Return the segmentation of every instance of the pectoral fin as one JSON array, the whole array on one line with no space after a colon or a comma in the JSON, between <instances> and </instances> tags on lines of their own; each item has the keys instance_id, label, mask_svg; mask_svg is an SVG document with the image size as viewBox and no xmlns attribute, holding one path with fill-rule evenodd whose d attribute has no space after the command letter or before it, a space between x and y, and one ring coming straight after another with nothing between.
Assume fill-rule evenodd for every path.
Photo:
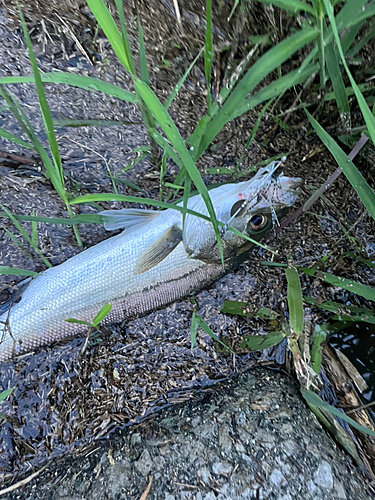
<instances>
[{"instance_id":1,"label":"pectoral fin","mask_svg":"<svg viewBox=\"0 0 375 500\"><path fill-rule=\"evenodd\" d=\"M104 226L107 231L111 231L124 228L129 232L136 230L149 223L157 217L158 217L161 211L138 209L121 209L119 210L110 210L99 212L102 217Z\"/></svg>"},{"instance_id":2,"label":"pectoral fin","mask_svg":"<svg viewBox=\"0 0 375 500\"><path fill-rule=\"evenodd\" d=\"M182 231L177 225L173 225L168 229L153 243L143 251L137 263L134 274L137 275L142 274L154 267L167 257L182 240Z\"/></svg>"}]
</instances>

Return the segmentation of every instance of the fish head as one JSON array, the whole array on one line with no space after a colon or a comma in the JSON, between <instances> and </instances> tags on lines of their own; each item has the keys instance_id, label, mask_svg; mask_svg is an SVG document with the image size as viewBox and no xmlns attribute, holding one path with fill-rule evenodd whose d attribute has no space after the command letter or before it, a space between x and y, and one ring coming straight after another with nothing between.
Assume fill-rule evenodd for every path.
<instances>
[{"instance_id":1,"label":"fish head","mask_svg":"<svg viewBox=\"0 0 375 500\"><path fill-rule=\"evenodd\" d=\"M265 167L251 180L234 184L223 185L208 192L210 196L217 219L221 223L220 230L224 256L224 261L228 261L228 265L232 266L231 262L239 259L243 261L253 244L231 230L234 230L259 242L287 212L289 207L293 206L298 196L300 187L303 183L302 179L289 177L281 173L271 172ZM193 215L186 215L183 238L185 249L190 258L198 259L208 263L220 263L221 259L214 230L211 222ZM190 199L188 205L190 209L207 216L208 212L202 197L198 195Z\"/></svg>"}]
</instances>

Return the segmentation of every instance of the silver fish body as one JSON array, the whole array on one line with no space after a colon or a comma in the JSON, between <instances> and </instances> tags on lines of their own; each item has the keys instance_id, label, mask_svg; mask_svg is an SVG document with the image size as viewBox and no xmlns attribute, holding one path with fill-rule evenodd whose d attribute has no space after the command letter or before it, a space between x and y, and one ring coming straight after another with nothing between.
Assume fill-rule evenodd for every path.
<instances>
[{"instance_id":1,"label":"silver fish body","mask_svg":"<svg viewBox=\"0 0 375 500\"><path fill-rule=\"evenodd\" d=\"M0 317L0 363L13 356L66 337L76 336L86 330L87 326L66 322L68 318L91 322L105 303L112 304L112 309L103 322L107 324L146 313L160 306L174 301L215 281L246 258L252 244L223 226L221 235L224 253L224 267L222 266L215 236L211 222L193 215L186 215L184 227L182 213L174 209L159 211L129 210L104 213L103 217L110 229L116 227L116 217L118 212L123 221L118 224L126 228L122 233L108 239L32 279L23 293L21 300ZM218 220L258 241L272 228L272 212L278 213L295 202L300 179L287 178L281 174L273 183L262 184L262 175L245 182L221 186L209 192ZM197 195L189 199L188 208L204 215L208 213L201 196Z\"/></svg>"}]
</instances>

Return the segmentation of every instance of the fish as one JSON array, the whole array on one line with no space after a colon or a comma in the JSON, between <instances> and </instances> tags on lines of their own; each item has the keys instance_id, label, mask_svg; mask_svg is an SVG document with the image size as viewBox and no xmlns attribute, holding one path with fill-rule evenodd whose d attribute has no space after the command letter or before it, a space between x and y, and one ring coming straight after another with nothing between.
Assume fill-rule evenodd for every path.
<instances>
[{"instance_id":1,"label":"fish","mask_svg":"<svg viewBox=\"0 0 375 500\"><path fill-rule=\"evenodd\" d=\"M302 182L301 178L286 177L280 169L281 162L272 162L258 171L252 179L241 182L221 185L208 191L219 224L223 255L221 255L213 225L209 219L206 204L200 194L189 197L186 206L190 213L183 214L183 202L164 210L131 209L109 210L100 213L105 227L109 231L123 229L122 233L117 234L26 281L19 301L11 305L0 317L0 363L65 338L78 336L87 331L87 326L65 321L70 318L90 323L105 304L113 306L101 324L110 324L143 315L206 287L246 260L255 242L260 241L296 201Z\"/></svg>"}]
</instances>

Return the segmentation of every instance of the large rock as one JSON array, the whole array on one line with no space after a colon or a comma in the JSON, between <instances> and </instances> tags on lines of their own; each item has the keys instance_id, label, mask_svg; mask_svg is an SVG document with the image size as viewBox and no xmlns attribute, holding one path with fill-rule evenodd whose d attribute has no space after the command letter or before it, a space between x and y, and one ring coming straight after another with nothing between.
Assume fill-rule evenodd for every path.
<instances>
[{"instance_id":1,"label":"large rock","mask_svg":"<svg viewBox=\"0 0 375 500\"><path fill-rule=\"evenodd\" d=\"M304 405L294 381L278 374L258 370L240 375L237 379L202 392L200 401L176 406L160 414L151 421L117 432L112 439L96 446L93 452L87 450L74 459L67 459L51 465L21 491L10 493L5 499L52 500L91 500L140 499L152 481L147 498L169 500L261 499L288 500L296 499L367 500L374 498L364 478L321 427L314 416Z\"/></svg>"}]
</instances>

